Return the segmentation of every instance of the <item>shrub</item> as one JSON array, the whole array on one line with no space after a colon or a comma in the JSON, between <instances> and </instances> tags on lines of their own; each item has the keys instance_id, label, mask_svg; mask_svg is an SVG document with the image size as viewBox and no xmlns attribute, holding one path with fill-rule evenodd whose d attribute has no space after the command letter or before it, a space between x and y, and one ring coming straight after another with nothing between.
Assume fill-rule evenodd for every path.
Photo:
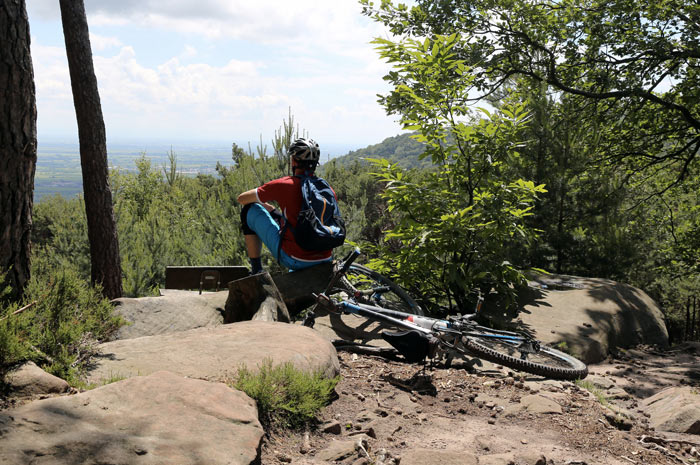
<instances>
[{"instance_id":1,"label":"shrub","mask_svg":"<svg viewBox=\"0 0 700 465\"><path fill-rule=\"evenodd\" d=\"M67 269L33 277L27 287L23 304L27 309L21 313L13 314L18 305L11 306L0 312L4 320L0 321L0 371L13 365L31 359L47 371L75 385L80 383L79 377L88 361L96 352L96 344L105 340L123 324L123 320L113 313L113 308L110 302L102 296L99 288L92 288L73 271Z\"/></svg>"},{"instance_id":2,"label":"shrub","mask_svg":"<svg viewBox=\"0 0 700 465\"><path fill-rule=\"evenodd\" d=\"M11 289L9 285L4 285L0 284L0 379L2 379L5 369L13 365L18 361L26 358L26 351L16 335L16 329L17 321L15 315L20 308L17 303L10 303L8 298L11 293ZM5 273L0 273L0 283L4 282Z\"/></svg>"},{"instance_id":3,"label":"shrub","mask_svg":"<svg viewBox=\"0 0 700 465\"><path fill-rule=\"evenodd\" d=\"M256 401L260 420L267 430L270 427L297 429L314 422L319 411L330 402L333 391L340 377L330 379L326 378L319 372L311 374L299 370L290 362L273 367L271 359L265 359L256 372L244 366L239 368L236 380L231 386L244 392Z\"/></svg>"}]
</instances>

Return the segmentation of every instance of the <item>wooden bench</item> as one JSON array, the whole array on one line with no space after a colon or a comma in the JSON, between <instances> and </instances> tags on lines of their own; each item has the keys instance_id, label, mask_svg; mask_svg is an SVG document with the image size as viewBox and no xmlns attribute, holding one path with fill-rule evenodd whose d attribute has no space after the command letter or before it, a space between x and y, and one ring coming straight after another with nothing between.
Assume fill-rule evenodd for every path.
<instances>
[{"instance_id":1,"label":"wooden bench","mask_svg":"<svg viewBox=\"0 0 700 465\"><path fill-rule=\"evenodd\" d=\"M185 290L199 289L200 293L205 289L227 289L228 282L243 278L248 276L249 271L247 267L241 266L168 266L166 269L165 289L187 289Z\"/></svg>"}]
</instances>

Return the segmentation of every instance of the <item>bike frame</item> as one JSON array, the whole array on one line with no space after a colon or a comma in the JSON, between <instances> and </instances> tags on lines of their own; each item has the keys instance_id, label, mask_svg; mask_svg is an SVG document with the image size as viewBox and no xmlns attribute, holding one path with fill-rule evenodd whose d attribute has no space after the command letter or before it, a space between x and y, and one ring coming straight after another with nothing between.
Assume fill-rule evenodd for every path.
<instances>
[{"instance_id":1,"label":"bike frame","mask_svg":"<svg viewBox=\"0 0 700 465\"><path fill-rule=\"evenodd\" d=\"M421 316L417 317L414 315L398 311L343 300L337 304L344 313L353 314L395 325L406 330L415 330L427 335L432 335L436 332L458 334L464 336L477 336L496 339L500 339L512 342L519 343L528 341L528 339L513 333L505 331L501 331L475 325L471 325L472 331L461 328L461 323L456 324L448 320L444 320ZM419 318L423 320L433 322L430 329L424 327L412 322L413 318ZM480 330L478 333L472 330Z\"/></svg>"},{"instance_id":2,"label":"bike frame","mask_svg":"<svg viewBox=\"0 0 700 465\"><path fill-rule=\"evenodd\" d=\"M483 298L479 295L474 312L467 315L438 319L370 304L375 301L381 301L381 295L391 288L375 287L369 290L359 289L350 283L337 285L360 253L356 248L342 261L338 263L325 292L315 296L317 305L337 314L351 314L392 326L405 332L394 333L383 330L382 337L410 362L444 359L446 364L450 365L455 355L466 356L471 354L498 364L537 375L560 379L578 379L587 376L587 368L583 362L561 351L545 346L528 334L494 329L478 325L474 319L479 312ZM315 307L304 316L303 326L313 327L315 319ZM338 302L331 299L329 294L343 291L347 297ZM538 356L529 359L529 355Z\"/></svg>"}]
</instances>

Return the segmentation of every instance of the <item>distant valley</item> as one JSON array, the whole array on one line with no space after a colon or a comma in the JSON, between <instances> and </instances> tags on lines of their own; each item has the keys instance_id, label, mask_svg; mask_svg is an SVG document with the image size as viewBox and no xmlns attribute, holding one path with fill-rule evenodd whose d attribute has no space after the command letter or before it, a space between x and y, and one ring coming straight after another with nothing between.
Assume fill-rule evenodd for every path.
<instances>
[{"instance_id":1,"label":"distant valley","mask_svg":"<svg viewBox=\"0 0 700 465\"><path fill-rule=\"evenodd\" d=\"M65 197L72 197L82 191L82 177L78 144L72 143L42 143L40 140L38 148L34 197L35 203L47 195L59 194ZM231 164L231 145L187 145L183 144L179 146L173 145L172 150L177 156L178 170L186 174L214 174L217 162ZM156 168L168 163L168 156L171 146L163 144L109 144L108 149L108 162L110 167L125 171L132 171L136 169L134 163L144 152Z\"/></svg>"},{"instance_id":2,"label":"distant valley","mask_svg":"<svg viewBox=\"0 0 700 465\"><path fill-rule=\"evenodd\" d=\"M161 167L168 164L168 153L172 150L177 157L177 169L185 175L214 174L217 162L227 165L231 164L231 144L183 144L173 145L162 143L123 143L108 145L108 160L110 168L133 172L136 168L134 163L144 152L154 167ZM39 202L43 196L60 194L65 197L72 197L82 192L82 178L78 143L52 142L39 141L35 179L34 201ZM354 150L350 147L339 145L322 148L322 163L334 159L343 164L361 162L363 158L386 158L407 168L417 167L429 164L428 160L419 160L418 156L423 150L423 145L411 139L409 133L387 138L380 143ZM238 144L244 147L248 145Z\"/></svg>"}]
</instances>

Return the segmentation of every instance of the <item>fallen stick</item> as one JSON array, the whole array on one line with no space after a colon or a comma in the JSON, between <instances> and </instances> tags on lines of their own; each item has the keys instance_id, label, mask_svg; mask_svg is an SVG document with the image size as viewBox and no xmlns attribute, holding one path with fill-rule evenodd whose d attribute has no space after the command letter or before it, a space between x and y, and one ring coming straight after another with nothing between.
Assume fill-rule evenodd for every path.
<instances>
[{"instance_id":1,"label":"fallen stick","mask_svg":"<svg viewBox=\"0 0 700 465\"><path fill-rule=\"evenodd\" d=\"M0 317L0 321L2 321L10 317L21 313L35 305L38 301L34 301L29 304L17 310L12 313L1 318Z\"/></svg>"}]
</instances>

